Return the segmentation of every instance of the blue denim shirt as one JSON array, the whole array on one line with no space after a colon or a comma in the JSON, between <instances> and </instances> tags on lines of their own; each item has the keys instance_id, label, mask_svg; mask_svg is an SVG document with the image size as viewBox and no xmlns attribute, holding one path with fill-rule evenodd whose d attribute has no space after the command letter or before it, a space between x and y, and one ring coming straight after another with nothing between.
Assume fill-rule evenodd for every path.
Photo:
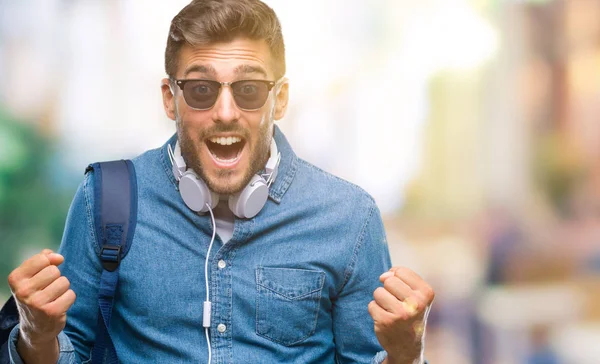
<instances>
[{"instance_id":1,"label":"blue denim shirt","mask_svg":"<svg viewBox=\"0 0 600 364\"><path fill-rule=\"evenodd\" d=\"M390 268L390 257L380 213L373 199L361 189L321 170L297 157L281 131L276 127L275 138L282 156L277 179L271 187L266 205L254 219L235 219L233 238L225 244L217 237L209 262L210 288L212 311L210 331L213 363L359 363L380 362L386 357L374 334L374 325L367 308L374 290L380 285L378 277ZM120 361L126 363L146 363L207 362L207 346L202 325L203 302L205 298L204 262L212 233L210 215L198 215L186 207L179 194L167 153L167 144L175 144L175 135L163 147L149 151L134 159L139 191L138 221L131 249L121 263L119 283L110 329ZM59 363L84 363L90 358L98 315L97 296L101 268L92 220L93 180L88 173L76 194L67 219L60 252L65 258L60 270L70 281L77 298L69 311L66 327L59 336L60 352ZM11 353L13 362L22 363L15 349L18 327L11 334Z\"/></svg>"}]
</instances>

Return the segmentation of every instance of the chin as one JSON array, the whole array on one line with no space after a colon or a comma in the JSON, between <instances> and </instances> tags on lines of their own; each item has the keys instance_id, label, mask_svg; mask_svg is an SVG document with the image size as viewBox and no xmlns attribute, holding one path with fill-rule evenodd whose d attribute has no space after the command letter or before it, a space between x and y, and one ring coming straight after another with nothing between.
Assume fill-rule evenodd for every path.
<instances>
[{"instance_id":1,"label":"chin","mask_svg":"<svg viewBox=\"0 0 600 364\"><path fill-rule=\"evenodd\" d=\"M205 179L209 188L214 192L220 195L229 195L234 194L239 192L246 186L247 182L242 178L237 176L233 176L229 173L223 173L229 176L222 175L218 177L209 178Z\"/></svg>"}]
</instances>

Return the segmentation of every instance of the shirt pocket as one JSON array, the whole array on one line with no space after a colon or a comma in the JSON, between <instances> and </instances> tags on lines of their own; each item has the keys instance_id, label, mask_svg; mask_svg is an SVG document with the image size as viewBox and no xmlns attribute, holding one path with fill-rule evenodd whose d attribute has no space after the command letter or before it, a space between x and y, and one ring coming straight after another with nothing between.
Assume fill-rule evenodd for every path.
<instances>
[{"instance_id":1,"label":"shirt pocket","mask_svg":"<svg viewBox=\"0 0 600 364\"><path fill-rule=\"evenodd\" d=\"M290 346L298 343L313 335L316 329L320 303L321 293L325 278L325 273L321 271L300 269L259 267L256 271L257 294L256 307L256 331L258 335L285 346Z\"/></svg>"}]
</instances>

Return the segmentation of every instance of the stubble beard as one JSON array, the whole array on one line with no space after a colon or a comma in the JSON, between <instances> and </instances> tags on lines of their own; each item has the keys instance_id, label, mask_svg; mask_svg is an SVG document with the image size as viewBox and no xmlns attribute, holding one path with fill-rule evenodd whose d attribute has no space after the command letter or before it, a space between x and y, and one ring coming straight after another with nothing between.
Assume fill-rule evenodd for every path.
<instances>
[{"instance_id":1,"label":"stubble beard","mask_svg":"<svg viewBox=\"0 0 600 364\"><path fill-rule=\"evenodd\" d=\"M248 147L249 143L250 132L241 127L237 123L227 124L216 124L212 127L201 131L196 135L192 136L184 130L178 111L175 110L178 138L182 154L188 167L193 169L207 185L210 190L220 195L229 195L237 193L247 186L250 181L255 174L264 168L269 157L270 145L273 137L274 113L274 107L265 116L268 120L262 120L259 129L258 139L254 145L253 149L247 149L250 153L249 164L244 172L243 177L239 182L235 183L229 180L234 173L232 170L217 170L215 177L206 174L201 162L199 153L205 142L207 136L217 133L225 133L230 132L242 135L245 139Z\"/></svg>"}]
</instances>

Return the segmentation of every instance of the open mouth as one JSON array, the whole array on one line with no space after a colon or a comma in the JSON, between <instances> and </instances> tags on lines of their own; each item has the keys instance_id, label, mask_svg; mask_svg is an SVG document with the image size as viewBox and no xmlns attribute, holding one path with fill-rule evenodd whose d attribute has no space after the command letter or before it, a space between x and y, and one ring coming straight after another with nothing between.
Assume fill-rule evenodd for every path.
<instances>
[{"instance_id":1,"label":"open mouth","mask_svg":"<svg viewBox=\"0 0 600 364\"><path fill-rule=\"evenodd\" d=\"M217 164L224 167L235 165L239 160L246 142L243 138L236 136L229 136L225 137L211 137L206 140L206 144L211 155Z\"/></svg>"}]
</instances>

